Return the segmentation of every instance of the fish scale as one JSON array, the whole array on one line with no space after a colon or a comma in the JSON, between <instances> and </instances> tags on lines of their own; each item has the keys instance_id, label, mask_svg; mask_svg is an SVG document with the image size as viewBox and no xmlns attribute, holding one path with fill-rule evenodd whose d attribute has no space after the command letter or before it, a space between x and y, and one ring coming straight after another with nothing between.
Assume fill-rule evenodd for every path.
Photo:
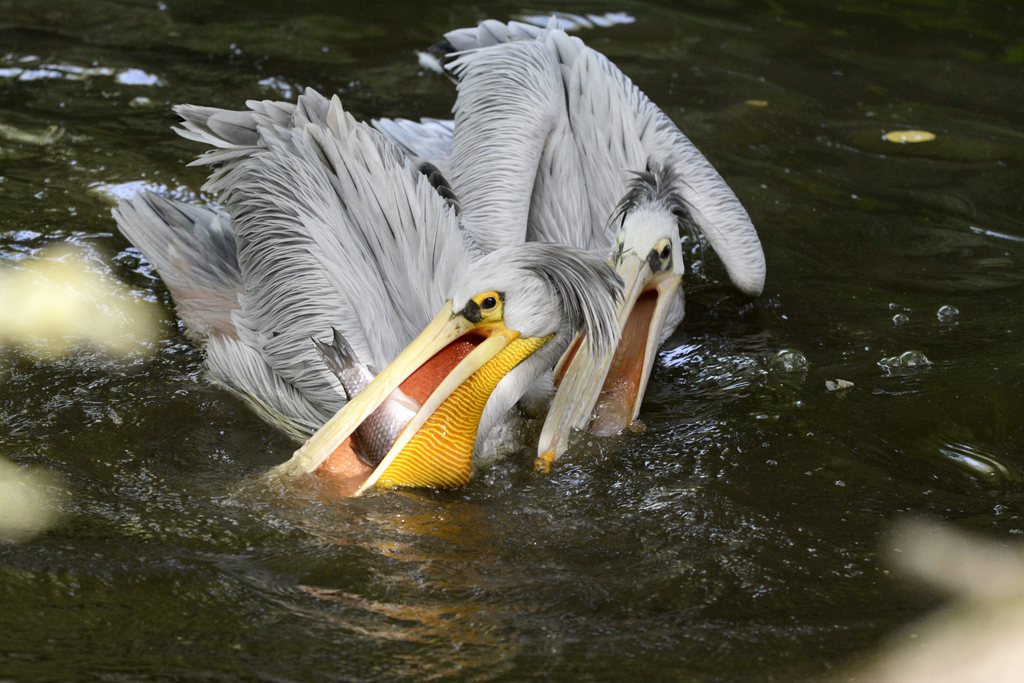
<instances>
[{"instance_id":1,"label":"fish scale","mask_svg":"<svg viewBox=\"0 0 1024 683\"><path fill-rule=\"evenodd\" d=\"M415 415L420 405L397 388L393 393L357 427L353 434L353 449L360 461L371 467L377 467L384 458L398 436ZM333 344L313 339L313 344L330 370L337 376L348 400L368 386L377 373L373 368L360 362L351 346L337 329L333 329Z\"/></svg>"}]
</instances>

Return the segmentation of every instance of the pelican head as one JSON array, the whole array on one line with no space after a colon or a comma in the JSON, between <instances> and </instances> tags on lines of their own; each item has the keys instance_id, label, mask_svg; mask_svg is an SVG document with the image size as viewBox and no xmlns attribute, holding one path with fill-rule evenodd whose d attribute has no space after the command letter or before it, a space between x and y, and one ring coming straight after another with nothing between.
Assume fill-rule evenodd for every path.
<instances>
[{"instance_id":1,"label":"pelican head","mask_svg":"<svg viewBox=\"0 0 1024 683\"><path fill-rule=\"evenodd\" d=\"M550 244L528 243L499 249L481 258L458 279L436 318L383 370L279 469L288 474L315 472L335 482L341 494L358 495L374 486L387 488L399 486L455 487L469 482L473 445L523 394L536 377L552 368L576 335L586 331L584 347L599 357L611 352L617 339L616 305L621 295L621 280L601 257ZM420 406L375 469L360 463L352 449L350 435L398 389Z\"/></svg>"},{"instance_id":2,"label":"pelican head","mask_svg":"<svg viewBox=\"0 0 1024 683\"><path fill-rule=\"evenodd\" d=\"M557 390L540 436L538 467L544 469L565 450L571 430L587 428L598 434L616 433L631 424L638 415L658 347L664 336L678 325L684 312L681 284L684 269L679 228L689 219L689 205L675 189L677 180L672 167L655 167L636 174L611 219L618 224L611 262L624 283L624 295L616 311L619 336L618 345L600 354L594 354L594 346L581 345L579 340L571 346L556 368Z\"/></svg>"}]
</instances>

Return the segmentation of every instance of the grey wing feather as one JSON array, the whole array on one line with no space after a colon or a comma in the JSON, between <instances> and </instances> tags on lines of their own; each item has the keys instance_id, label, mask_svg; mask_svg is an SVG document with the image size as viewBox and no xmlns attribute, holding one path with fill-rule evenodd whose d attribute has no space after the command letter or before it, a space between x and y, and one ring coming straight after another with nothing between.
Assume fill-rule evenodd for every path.
<instances>
[{"instance_id":1,"label":"grey wing feather","mask_svg":"<svg viewBox=\"0 0 1024 683\"><path fill-rule=\"evenodd\" d=\"M450 176L450 160L454 121L426 118L416 121L405 119L390 119L382 118L372 120L372 125L395 142L418 161L428 161L434 164L445 177Z\"/></svg>"},{"instance_id":2,"label":"grey wing feather","mask_svg":"<svg viewBox=\"0 0 1024 683\"><path fill-rule=\"evenodd\" d=\"M243 398L258 415L298 439L304 439L314 432L334 413L330 410L312 403L305 395L279 375L266 361L258 348L231 338L212 337L206 347L208 378ZM344 403L337 401L339 407Z\"/></svg>"},{"instance_id":3,"label":"grey wing feather","mask_svg":"<svg viewBox=\"0 0 1024 683\"><path fill-rule=\"evenodd\" d=\"M550 27L528 41L499 28L500 22L483 22L473 34L480 48L463 53L448 67L460 79L451 162L453 186L464 203L466 225L486 248L513 242L528 211L526 239L562 242L585 248L610 247L612 233L605 228L618 200L625 194L630 171L643 170L650 163L675 168L679 192L692 210L692 219L722 259L735 286L749 294L759 294L764 285L765 265L760 242L745 210L719 174L670 119L608 59L562 31ZM465 46L473 42L464 34L455 32Z\"/></svg>"},{"instance_id":4,"label":"grey wing feather","mask_svg":"<svg viewBox=\"0 0 1024 683\"><path fill-rule=\"evenodd\" d=\"M263 417L297 438L307 436L331 414L311 404L299 391L273 372L256 348L240 341L234 318L240 307L239 298L244 288L236 255L236 243L227 214L222 211L169 199L144 191L129 200L122 200L113 213L121 232L141 251L155 268L170 291L189 337L206 345L208 374L210 379L241 396Z\"/></svg>"},{"instance_id":5,"label":"grey wing feather","mask_svg":"<svg viewBox=\"0 0 1024 683\"><path fill-rule=\"evenodd\" d=\"M121 232L141 251L156 269L173 296L178 313L191 337L200 343L212 334L237 336L230 312L238 308L242 284L235 243L228 215L222 211L164 198L151 192L143 192L128 200L122 200L112 213Z\"/></svg>"},{"instance_id":6,"label":"grey wing feather","mask_svg":"<svg viewBox=\"0 0 1024 683\"><path fill-rule=\"evenodd\" d=\"M249 101L247 113L196 107L179 108L185 122L179 133L215 147L198 161L215 166L205 187L223 203L227 214L216 213L236 248L236 298L219 309L217 321L231 320L232 329L208 339L210 376L247 398L260 413L296 434L309 434L346 401L336 378L323 364L309 338L337 327L360 355L383 367L429 322L464 263L471 246L454 212L399 148L365 124L356 123L337 101L307 90L296 105ZM165 264L163 237L174 232L175 226L165 221L151 231L134 229L136 211L123 228L169 283L193 276L174 259ZM130 216L123 204L120 215Z\"/></svg>"},{"instance_id":7,"label":"grey wing feather","mask_svg":"<svg viewBox=\"0 0 1024 683\"><path fill-rule=\"evenodd\" d=\"M307 90L300 102L310 113L304 126L259 125L259 148L215 171L206 186L224 201L234 220L239 260L246 287L236 324L244 341L259 349L271 368L316 405L337 409L342 401L335 378L325 371L308 339L336 326L361 356L383 367L431 320L467 253L454 211L441 201L428 182L396 146L346 113L337 98L329 101Z\"/></svg>"},{"instance_id":8,"label":"grey wing feather","mask_svg":"<svg viewBox=\"0 0 1024 683\"><path fill-rule=\"evenodd\" d=\"M528 40L537 38L543 33L544 29L537 26L515 21L505 23L495 20L486 20L481 22L475 27L456 29L445 33L445 38L455 51L469 50L496 45L516 40Z\"/></svg>"},{"instance_id":9,"label":"grey wing feather","mask_svg":"<svg viewBox=\"0 0 1024 683\"><path fill-rule=\"evenodd\" d=\"M676 189L689 206L695 226L706 237L725 266L734 285L748 295L759 295L763 289L766 267L760 240L746 211L722 177L672 121L604 55L585 47L580 40L553 31L551 41L561 46L571 43L579 50L568 73L566 83L572 112L593 112L597 115L573 116L573 129L584 158L591 197L622 195L623 178L607 172L612 168L639 170L648 165L668 166L676 171ZM562 55L570 50L560 49ZM597 207L599 216L603 207Z\"/></svg>"},{"instance_id":10,"label":"grey wing feather","mask_svg":"<svg viewBox=\"0 0 1024 683\"><path fill-rule=\"evenodd\" d=\"M454 109L455 118L450 180L464 206L464 224L485 251L521 243L527 239L527 227L542 155L549 149L556 162L575 166L578 155L569 137L554 138L552 134L560 121L567 120L559 64L552 60L541 42L532 40L514 42L466 53L453 62L450 68L459 80L458 96ZM577 188L582 182L577 168L575 172L562 175L561 200L563 206L579 207L583 199ZM557 152L564 152L567 158L561 160ZM580 245L563 238L562 243Z\"/></svg>"},{"instance_id":11,"label":"grey wing feather","mask_svg":"<svg viewBox=\"0 0 1024 683\"><path fill-rule=\"evenodd\" d=\"M182 124L173 128L180 136L217 148L209 151L190 165L222 164L249 154L257 149L259 139L257 128L259 124L289 125L297 106L289 102L248 101L249 111L234 111L195 105L178 105L173 109L182 119Z\"/></svg>"},{"instance_id":12,"label":"grey wing feather","mask_svg":"<svg viewBox=\"0 0 1024 683\"><path fill-rule=\"evenodd\" d=\"M517 40L529 40L539 38L543 33L545 28L556 28L566 31L598 27L605 28L620 24L630 24L635 22L635 18L624 12L611 12L599 15L593 14L581 15L564 12L554 12L544 15L526 15L519 18L523 21L512 21L505 23L495 20L484 20L474 27L456 29L448 32L444 36L447 43L455 51L463 51L486 47Z\"/></svg>"}]
</instances>

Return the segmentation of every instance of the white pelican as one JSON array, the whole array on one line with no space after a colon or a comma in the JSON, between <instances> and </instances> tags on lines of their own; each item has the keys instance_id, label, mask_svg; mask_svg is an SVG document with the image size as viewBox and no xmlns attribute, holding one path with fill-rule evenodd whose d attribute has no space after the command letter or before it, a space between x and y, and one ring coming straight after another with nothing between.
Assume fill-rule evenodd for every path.
<instances>
[{"instance_id":1,"label":"white pelican","mask_svg":"<svg viewBox=\"0 0 1024 683\"><path fill-rule=\"evenodd\" d=\"M745 210L725 182L676 125L603 55L551 24L545 29L515 22L490 21L445 34L449 48L457 52L446 68L458 81L453 121L376 120L373 124L401 144L411 155L431 161L447 175L464 208L465 224L485 251L525 241L555 242L609 254L626 287L618 312L621 340L615 352L596 356L592 349L570 349L559 370L560 382L541 435L538 465L543 468L564 451L571 428L589 428L600 433L615 433L636 419L658 348L684 317L680 228L696 228L715 249L735 286L750 297L762 293L766 267L758 236Z\"/></svg>"},{"instance_id":2,"label":"white pelican","mask_svg":"<svg viewBox=\"0 0 1024 683\"><path fill-rule=\"evenodd\" d=\"M279 471L288 474L316 472L343 494L357 494L372 485L458 485L468 482L473 444L513 405L537 376L551 369L576 335L585 329L596 354L615 346L615 301L622 283L602 258L553 244L518 244L483 255L460 225L455 201L446 200L398 147L342 110L341 102L307 89L296 104L249 101L247 112L188 106L176 108L185 121L178 133L214 147L194 163L214 166L204 189L217 196L224 209L191 205L146 192L120 204L114 212L119 228L155 267L170 290L189 335L205 344L210 377L246 398L266 418L301 437L321 428ZM333 327L362 361L384 369L347 404L337 379L318 356L310 337L329 338ZM351 436L366 420L399 400L403 407L415 402L384 444L382 461L374 468L360 461Z\"/></svg>"}]
</instances>

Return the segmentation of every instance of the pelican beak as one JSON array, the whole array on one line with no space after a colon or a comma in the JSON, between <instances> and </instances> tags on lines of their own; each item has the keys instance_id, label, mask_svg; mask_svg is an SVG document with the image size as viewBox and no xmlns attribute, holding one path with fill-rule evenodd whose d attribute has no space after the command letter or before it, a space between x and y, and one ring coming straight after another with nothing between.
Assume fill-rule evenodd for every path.
<instances>
[{"instance_id":1,"label":"pelican beak","mask_svg":"<svg viewBox=\"0 0 1024 683\"><path fill-rule=\"evenodd\" d=\"M656 258L654 252L642 259L632 252L619 256L615 269L624 282L624 295L617 312L620 335L619 345L600 356L595 355L579 334L563 356L555 370L556 391L540 436L536 466L539 471L547 471L553 461L565 451L572 429L587 429L599 435L614 434L629 426L637 417L651 372L667 314L681 283L681 274L670 268L664 268Z\"/></svg>"},{"instance_id":2,"label":"pelican beak","mask_svg":"<svg viewBox=\"0 0 1024 683\"><path fill-rule=\"evenodd\" d=\"M449 300L431 323L381 373L326 423L289 460L274 470L279 474L294 475L316 472L326 480L341 470L346 480L337 487L341 495L359 495L374 486L386 488L408 486L448 488L464 485L470 480L472 452L483 408L500 379L551 338L520 338L520 334L499 322L474 322L463 312L454 312ZM335 462L340 459L357 464L351 445L350 436L397 388L419 401L420 407L376 468Z\"/></svg>"}]
</instances>

